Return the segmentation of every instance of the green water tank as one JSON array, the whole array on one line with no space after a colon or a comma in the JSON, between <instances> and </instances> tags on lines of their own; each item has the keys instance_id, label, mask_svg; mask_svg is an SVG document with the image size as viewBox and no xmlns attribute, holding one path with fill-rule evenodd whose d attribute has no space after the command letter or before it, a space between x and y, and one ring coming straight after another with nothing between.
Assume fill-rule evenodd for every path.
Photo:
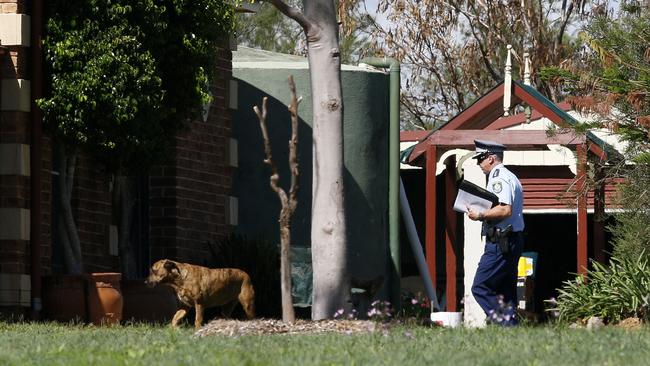
<instances>
[{"instance_id":1,"label":"green water tank","mask_svg":"<svg viewBox=\"0 0 650 366\"><path fill-rule=\"evenodd\" d=\"M290 138L290 116L287 107L291 97L287 81L290 74L294 76L298 96L303 96L299 108L299 161L300 179L298 203L292 222L292 246L310 247L312 191L312 107L308 64L306 58L257 50L239 46L233 53L233 77L236 81L237 108L233 112L232 136L237 140L238 165L233 175L233 195L238 198L238 224L235 231L250 238L264 239L279 243L278 217L280 209L279 199L269 186L270 168L263 163L265 156L259 123L252 106L261 106L263 97L268 95L268 128L273 150L273 159L279 170L281 186L288 192L290 181L288 162L288 142ZM342 78L344 105L344 139L346 208L348 237L352 275L360 279L370 279L382 274L387 279L389 255L388 240L388 168L389 78L386 72L359 67L342 65Z\"/></svg>"}]
</instances>

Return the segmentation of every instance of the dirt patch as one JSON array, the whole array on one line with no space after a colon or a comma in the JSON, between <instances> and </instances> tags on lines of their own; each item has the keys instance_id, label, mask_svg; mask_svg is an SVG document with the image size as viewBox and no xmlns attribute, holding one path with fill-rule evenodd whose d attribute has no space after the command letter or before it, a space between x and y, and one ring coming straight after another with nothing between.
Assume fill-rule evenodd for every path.
<instances>
[{"instance_id":1,"label":"dirt patch","mask_svg":"<svg viewBox=\"0 0 650 366\"><path fill-rule=\"evenodd\" d=\"M302 320L297 320L292 324L287 323L274 319L258 319L246 321L218 319L210 322L195 332L194 336L199 337L215 335L220 336L264 335L277 334L308 334L330 332L334 332L347 334L360 333L371 333L386 330L389 326L388 324L365 320L324 320L320 321Z\"/></svg>"}]
</instances>

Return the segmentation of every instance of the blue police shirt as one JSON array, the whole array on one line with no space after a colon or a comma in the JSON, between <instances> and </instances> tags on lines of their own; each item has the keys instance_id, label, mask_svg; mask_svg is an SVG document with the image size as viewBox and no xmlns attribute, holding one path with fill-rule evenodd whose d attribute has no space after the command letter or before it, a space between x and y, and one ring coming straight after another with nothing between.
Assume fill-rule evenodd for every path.
<instances>
[{"instance_id":1,"label":"blue police shirt","mask_svg":"<svg viewBox=\"0 0 650 366\"><path fill-rule=\"evenodd\" d=\"M487 186L487 190L498 196L500 203L506 204L511 206L512 210L511 216L500 221L495 224L498 228L504 228L511 224L514 232L524 231L523 208L523 190L519 179L502 164L500 164L493 168L489 175Z\"/></svg>"}]
</instances>

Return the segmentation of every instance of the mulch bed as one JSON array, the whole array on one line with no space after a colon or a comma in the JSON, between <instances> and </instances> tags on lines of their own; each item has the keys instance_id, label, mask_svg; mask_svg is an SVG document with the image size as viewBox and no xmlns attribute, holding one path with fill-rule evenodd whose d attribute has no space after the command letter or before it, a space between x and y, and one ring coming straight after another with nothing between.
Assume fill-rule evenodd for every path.
<instances>
[{"instance_id":1,"label":"mulch bed","mask_svg":"<svg viewBox=\"0 0 650 366\"><path fill-rule=\"evenodd\" d=\"M211 336L226 336L233 337L245 335L297 334L312 334L330 332L334 332L346 334L379 332L387 330L390 326L389 324L366 320L323 320L319 321L303 320L297 320L293 323L286 323L280 320L274 319L258 319L246 321L223 319L218 319L210 322L195 332L194 336L198 337Z\"/></svg>"},{"instance_id":2,"label":"mulch bed","mask_svg":"<svg viewBox=\"0 0 650 366\"><path fill-rule=\"evenodd\" d=\"M300 319L292 323L286 323L277 319L256 319L247 321L227 319L215 319L205 325L194 333L194 337L218 336L236 337L246 335L300 334L315 334L329 332L334 332L344 334L370 333L377 332L385 333L395 325L404 324L415 326L437 327L437 325L428 322L412 319L406 322L402 321L380 322L365 320L354 320L340 319L315 321ZM611 326L632 330L643 329L644 322L638 318L629 318ZM587 325L586 322L577 322L569 327L573 328L600 328Z\"/></svg>"}]
</instances>

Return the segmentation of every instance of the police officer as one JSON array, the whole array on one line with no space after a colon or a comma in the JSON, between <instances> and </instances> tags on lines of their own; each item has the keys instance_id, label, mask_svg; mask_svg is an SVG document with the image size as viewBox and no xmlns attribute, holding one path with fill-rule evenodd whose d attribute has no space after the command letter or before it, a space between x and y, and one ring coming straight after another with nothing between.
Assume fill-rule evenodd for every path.
<instances>
[{"instance_id":1,"label":"police officer","mask_svg":"<svg viewBox=\"0 0 650 366\"><path fill-rule=\"evenodd\" d=\"M468 215L471 220L478 220L483 222L482 235L486 236L486 243L484 251L479 263L472 288L472 293L477 301L488 317L488 321L503 325L517 325L517 320L515 315L517 270L518 263L523 247L523 233L524 228L523 213L523 191L519 179L503 165L503 152L507 147L496 142L481 140L474 140L476 153L473 158L488 177L487 190L495 194L498 198L498 204L488 210L481 212L469 209Z\"/></svg>"}]
</instances>

